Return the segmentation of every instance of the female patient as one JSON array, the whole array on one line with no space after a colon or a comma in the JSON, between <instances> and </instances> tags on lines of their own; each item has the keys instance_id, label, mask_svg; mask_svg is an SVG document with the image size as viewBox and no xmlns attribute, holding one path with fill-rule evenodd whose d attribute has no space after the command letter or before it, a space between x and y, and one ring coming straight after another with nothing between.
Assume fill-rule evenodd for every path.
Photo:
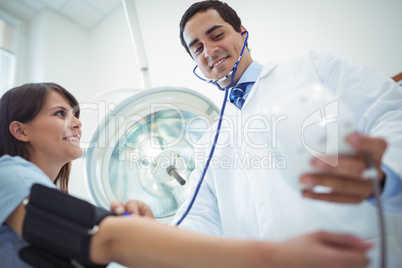
<instances>
[{"instance_id":1,"label":"female patient","mask_svg":"<svg viewBox=\"0 0 402 268\"><path fill-rule=\"evenodd\" d=\"M96 263L104 264L114 261L132 267L300 267L365 267L368 263L365 253L371 246L352 236L320 232L277 243L273 243L217 238L195 234L169 226L160 224L153 220L138 216L126 217L108 216L100 223L99 230L92 238L89 251L90 259ZM32 184L39 183L49 187L58 186L62 191L67 191L70 162L83 154L80 146L81 126L78 103L68 91L53 82L52 83L28 84L8 90L0 100L0 224L0 257L3 267L29 267L18 259L17 251L26 244L20 236L25 212L22 202L28 195ZM150 214L146 206L140 203L136 207L140 207L141 214Z\"/></svg>"},{"instance_id":2,"label":"female patient","mask_svg":"<svg viewBox=\"0 0 402 268\"><path fill-rule=\"evenodd\" d=\"M0 223L3 224L19 204L28 196L31 184L40 183L50 187L57 185L60 190L68 193L68 182L71 165L71 161L82 156L83 151L80 147L81 123L78 118L80 112L78 102L69 92L59 85L52 83L44 83L40 84L27 84L10 90L0 99L0 217ZM26 246L25 242L6 225L0 225L0 258L6 267L27 267L18 258L16 254L21 247ZM138 201L133 201L130 211L152 217L152 213L145 204Z\"/></svg>"}]
</instances>

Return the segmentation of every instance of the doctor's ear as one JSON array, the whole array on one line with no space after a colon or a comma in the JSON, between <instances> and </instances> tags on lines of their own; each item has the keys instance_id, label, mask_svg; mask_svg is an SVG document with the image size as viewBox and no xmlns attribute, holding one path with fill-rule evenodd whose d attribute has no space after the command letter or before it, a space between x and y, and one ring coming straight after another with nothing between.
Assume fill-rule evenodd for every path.
<instances>
[{"instance_id":1,"label":"doctor's ear","mask_svg":"<svg viewBox=\"0 0 402 268\"><path fill-rule=\"evenodd\" d=\"M20 122L16 121L14 121L10 123L9 128L10 133L18 140L23 142L27 142L29 141L28 136L24 129L24 124Z\"/></svg>"},{"instance_id":2,"label":"doctor's ear","mask_svg":"<svg viewBox=\"0 0 402 268\"><path fill-rule=\"evenodd\" d=\"M247 30L242 24L241 27L241 33L243 37L244 40L246 37L246 35L244 34Z\"/></svg>"}]
</instances>

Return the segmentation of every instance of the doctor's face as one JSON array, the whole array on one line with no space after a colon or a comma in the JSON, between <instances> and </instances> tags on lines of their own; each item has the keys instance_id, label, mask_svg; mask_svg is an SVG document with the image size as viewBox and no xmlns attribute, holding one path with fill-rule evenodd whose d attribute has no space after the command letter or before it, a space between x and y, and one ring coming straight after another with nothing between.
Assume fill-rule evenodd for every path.
<instances>
[{"instance_id":1,"label":"doctor's face","mask_svg":"<svg viewBox=\"0 0 402 268\"><path fill-rule=\"evenodd\" d=\"M187 46L193 58L204 76L208 79L216 80L225 76L230 72L240 55L246 37L247 36L235 31L233 27L222 19L216 10L211 9L204 12L196 13L186 24L184 28L183 36ZM235 81L237 80L252 61L249 52L245 49L242 59L238 67L238 74L236 74ZM231 79L227 79L221 83L224 86L228 85ZM242 25L242 31L246 30Z\"/></svg>"},{"instance_id":2,"label":"doctor's face","mask_svg":"<svg viewBox=\"0 0 402 268\"><path fill-rule=\"evenodd\" d=\"M24 126L28 140L28 147L30 154L30 161L37 163L46 161L48 163L55 163L63 165L82 156L82 150L80 147L81 127L81 123L74 113L72 108L68 101L63 96L57 92L52 90L48 94L44 105L41 110L35 118Z\"/></svg>"}]
</instances>

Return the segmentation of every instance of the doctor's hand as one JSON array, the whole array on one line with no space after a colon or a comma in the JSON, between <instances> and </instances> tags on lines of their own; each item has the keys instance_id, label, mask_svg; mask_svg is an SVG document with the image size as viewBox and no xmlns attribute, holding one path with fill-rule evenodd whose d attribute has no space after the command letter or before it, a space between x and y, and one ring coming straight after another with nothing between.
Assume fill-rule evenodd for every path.
<instances>
[{"instance_id":1,"label":"doctor's hand","mask_svg":"<svg viewBox=\"0 0 402 268\"><path fill-rule=\"evenodd\" d=\"M355 156L330 156L325 158L318 159L316 158L312 160L312 165L319 172L315 173L305 174L301 177L300 181L310 189L318 185L330 187L333 190L329 193L316 193L310 190L303 190L303 197L331 202L355 204L362 202L374 194L374 189L371 180L363 177L363 171L369 167L365 155L370 154L374 165L379 175L377 179L380 181L380 184L385 182L385 175L381 168L381 161L387 146L385 140L378 138L373 138L355 133L348 136L346 140L356 151ZM326 164L336 159L338 157L338 164L336 167Z\"/></svg>"},{"instance_id":2,"label":"doctor's hand","mask_svg":"<svg viewBox=\"0 0 402 268\"><path fill-rule=\"evenodd\" d=\"M369 260L366 256L366 252L372 247L372 243L367 243L352 235L336 234L325 232L318 232L294 238L278 243L278 247L274 255L277 265L273 265L272 267L284 267L288 268L295 267L318 267L333 268L348 267L352 268L365 267L369 264Z\"/></svg>"},{"instance_id":3,"label":"doctor's hand","mask_svg":"<svg viewBox=\"0 0 402 268\"><path fill-rule=\"evenodd\" d=\"M136 200L130 200L126 202L126 204L118 200L114 200L111 204L111 210L112 212L118 214L116 215L120 215L125 212L132 215L138 215L136 216L146 217L154 219L154 216L150 208L144 203L140 201Z\"/></svg>"}]
</instances>

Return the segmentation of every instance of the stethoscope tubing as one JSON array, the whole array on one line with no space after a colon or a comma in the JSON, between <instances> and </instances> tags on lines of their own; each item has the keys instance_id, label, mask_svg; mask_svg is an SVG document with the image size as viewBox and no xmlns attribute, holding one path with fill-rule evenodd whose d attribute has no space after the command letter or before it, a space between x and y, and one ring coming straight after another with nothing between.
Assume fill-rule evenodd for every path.
<instances>
[{"instance_id":1,"label":"stethoscope tubing","mask_svg":"<svg viewBox=\"0 0 402 268\"><path fill-rule=\"evenodd\" d=\"M229 89L233 86L235 74L236 74L238 65L242 57L244 51L247 44L248 36L249 35L247 31L243 31L242 35L246 33L246 38L240 55L238 61L234 65L231 71L223 78L214 81L205 79L196 74L196 70L198 65L194 68L193 72L197 77L206 82L211 83L218 87L218 90L225 91L225 95L223 101L222 106L219 117L216 134L214 138L213 144L201 176L196 188L193 196L186 210L182 216L179 221L174 225L179 226L188 214L192 207L198 194L204 179L206 173L209 167L210 162L213 156L215 149L219 136L222 123L223 115L226 107L226 103L228 98ZM227 79L231 75L232 75L230 84L224 88L220 87L218 83Z\"/></svg>"}]
</instances>

